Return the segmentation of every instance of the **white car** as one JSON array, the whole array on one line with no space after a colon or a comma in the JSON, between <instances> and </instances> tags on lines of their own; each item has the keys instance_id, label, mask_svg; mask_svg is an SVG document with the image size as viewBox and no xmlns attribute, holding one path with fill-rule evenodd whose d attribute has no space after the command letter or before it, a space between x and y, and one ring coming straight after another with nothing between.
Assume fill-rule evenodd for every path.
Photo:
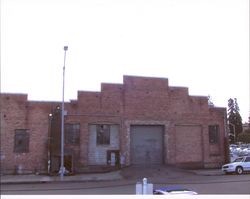
<instances>
[{"instance_id":1,"label":"white car","mask_svg":"<svg viewBox=\"0 0 250 199\"><path fill-rule=\"evenodd\" d=\"M250 156L250 148L246 148L242 150L242 152L243 154L248 156L249 154Z\"/></svg>"},{"instance_id":2,"label":"white car","mask_svg":"<svg viewBox=\"0 0 250 199\"><path fill-rule=\"evenodd\" d=\"M156 195L177 195L181 194L182 196L182 194L187 195L197 195L197 192L195 192L191 190L184 188L183 188L179 186L168 186L166 187L160 188L153 190L153 194Z\"/></svg>"},{"instance_id":3,"label":"white car","mask_svg":"<svg viewBox=\"0 0 250 199\"><path fill-rule=\"evenodd\" d=\"M239 156L233 153L230 153L230 162L234 162Z\"/></svg>"},{"instance_id":4,"label":"white car","mask_svg":"<svg viewBox=\"0 0 250 199\"><path fill-rule=\"evenodd\" d=\"M222 166L222 171L227 174L228 173L233 173L242 174L244 172L250 171L250 156L242 156L244 157L240 157L234 160L234 162L227 164L226 164Z\"/></svg>"}]
</instances>

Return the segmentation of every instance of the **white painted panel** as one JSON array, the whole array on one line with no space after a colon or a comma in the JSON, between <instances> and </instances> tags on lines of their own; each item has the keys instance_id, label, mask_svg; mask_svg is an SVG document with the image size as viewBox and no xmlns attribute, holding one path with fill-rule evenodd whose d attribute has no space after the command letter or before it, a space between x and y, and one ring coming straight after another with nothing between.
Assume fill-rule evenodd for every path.
<instances>
[{"instance_id":1,"label":"white painted panel","mask_svg":"<svg viewBox=\"0 0 250 199\"><path fill-rule=\"evenodd\" d=\"M119 145L120 147L119 140L119 125L111 125L110 128L110 145L97 145L96 142L96 125L90 125L89 128L89 135L88 160L88 164L91 165L106 165L107 163L107 151L110 150L119 150Z\"/></svg>"}]
</instances>

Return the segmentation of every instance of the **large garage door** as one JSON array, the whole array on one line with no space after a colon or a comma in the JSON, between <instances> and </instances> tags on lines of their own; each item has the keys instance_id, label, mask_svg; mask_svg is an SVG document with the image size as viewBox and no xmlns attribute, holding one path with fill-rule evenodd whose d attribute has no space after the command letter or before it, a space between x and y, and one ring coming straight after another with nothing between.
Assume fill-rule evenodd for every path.
<instances>
[{"instance_id":1,"label":"large garage door","mask_svg":"<svg viewBox=\"0 0 250 199\"><path fill-rule=\"evenodd\" d=\"M146 164L162 164L163 162L163 137L164 127L162 126L147 126L137 125L135 126L131 126L131 164L135 165Z\"/></svg>"}]
</instances>

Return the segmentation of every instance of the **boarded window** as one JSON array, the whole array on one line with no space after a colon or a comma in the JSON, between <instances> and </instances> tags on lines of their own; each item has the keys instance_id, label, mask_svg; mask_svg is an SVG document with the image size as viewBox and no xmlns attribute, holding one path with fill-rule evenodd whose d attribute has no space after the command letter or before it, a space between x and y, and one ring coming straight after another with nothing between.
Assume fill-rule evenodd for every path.
<instances>
[{"instance_id":1,"label":"boarded window","mask_svg":"<svg viewBox=\"0 0 250 199\"><path fill-rule=\"evenodd\" d=\"M73 144L73 145L81 143L80 142L80 124L65 124L65 143L68 144Z\"/></svg>"},{"instance_id":2,"label":"boarded window","mask_svg":"<svg viewBox=\"0 0 250 199\"><path fill-rule=\"evenodd\" d=\"M209 125L209 143L211 144L215 144L219 143L219 125Z\"/></svg>"},{"instance_id":3,"label":"boarded window","mask_svg":"<svg viewBox=\"0 0 250 199\"><path fill-rule=\"evenodd\" d=\"M110 143L110 125L97 125L97 145L109 145Z\"/></svg>"},{"instance_id":4,"label":"boarded window","mask_svg":"<svg viewBox=\"0 0 250 199\"><path fill-rule=\"evenodd\" d=\"M27 130L25 129L17 129L15 130L14 145L14 152L19 153L28 153L29 151L29 134Z\"/></svg>"}]
</instances>

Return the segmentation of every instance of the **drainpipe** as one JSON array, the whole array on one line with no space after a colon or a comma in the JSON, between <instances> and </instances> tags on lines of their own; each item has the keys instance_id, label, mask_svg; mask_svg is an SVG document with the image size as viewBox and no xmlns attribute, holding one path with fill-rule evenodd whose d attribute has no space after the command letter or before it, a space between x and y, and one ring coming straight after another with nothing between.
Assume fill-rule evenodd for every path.
<instances>
[{"instance_id":1,"label":"drainpipe","mask_svg":"<svg viewBox=\"0 0 250 199\"><path fill-rule=\"evenodd\" d=\"M47 164L48 168L47 169L49 170L47 171L49 175L51 171L51 133L52 117L53 117L52 113L50 113L48 119L49 117L49 121L48 134L48 150L47 148L48 152L48 160Z\"/></svg>"},{"instance_id":2,"label":"drainpipe","mask_svg":"<svg viewBox=\"0 0 250 199\"><path fill-rule=\"evenodd\" d=\"M225 114L224 119L224 129L225 133L224 140L225 153L225 157L224 161L226 161L223 163L229 163L230 161L229 146L229 139L228 141L229 137L228 135L227 120L227 114L225 110L224 116Z\"/></svg>"}]
</instances>

